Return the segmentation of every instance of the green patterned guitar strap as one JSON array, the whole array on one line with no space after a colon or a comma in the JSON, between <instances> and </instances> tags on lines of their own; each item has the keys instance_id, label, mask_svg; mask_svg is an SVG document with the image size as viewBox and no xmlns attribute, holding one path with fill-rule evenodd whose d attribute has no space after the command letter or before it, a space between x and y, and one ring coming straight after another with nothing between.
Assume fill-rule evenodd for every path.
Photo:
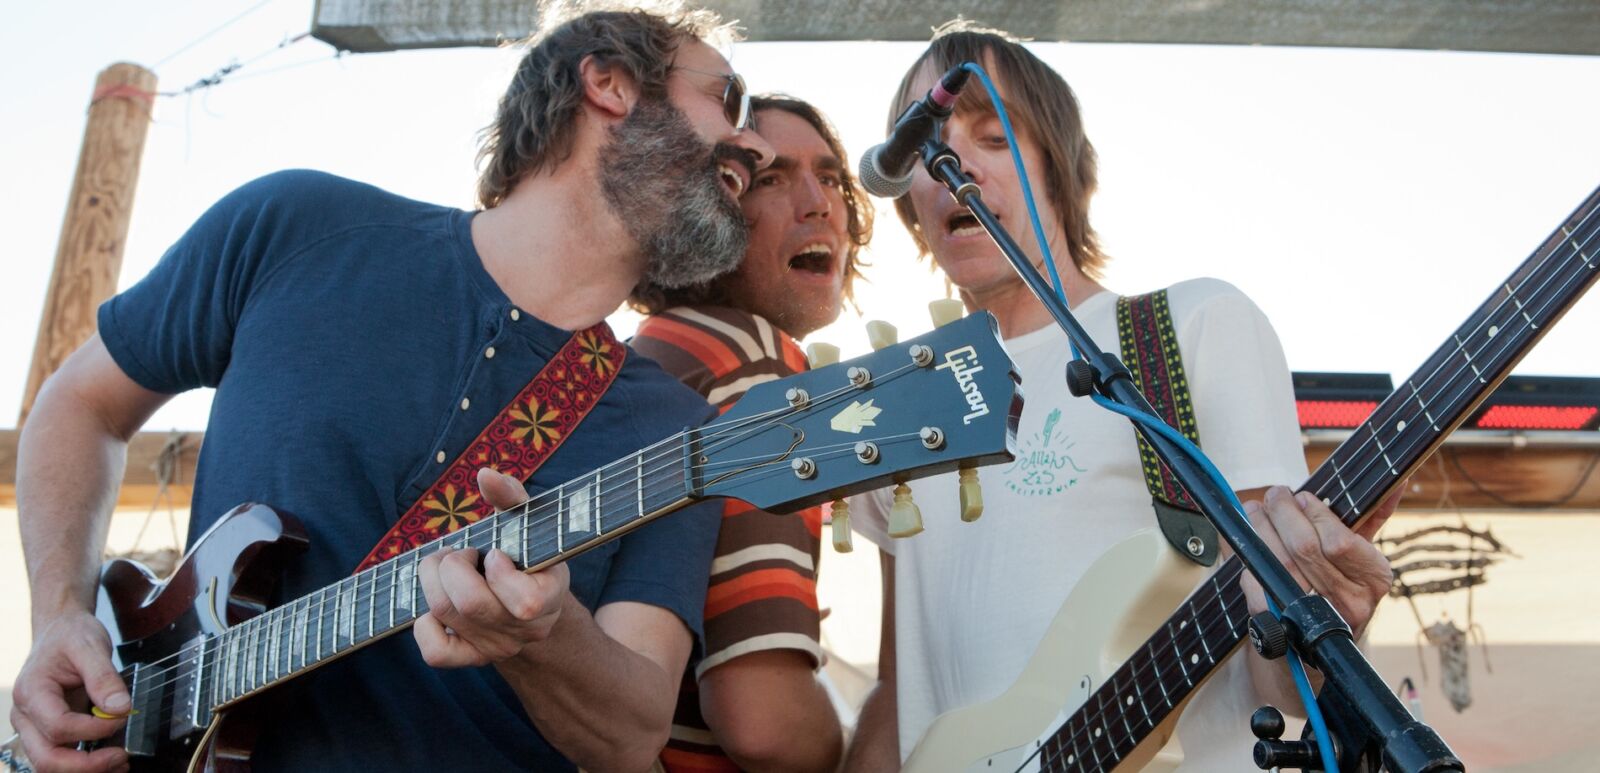
<instances>
[{"instance_id":1,"label":"green patterned guitar strap","mask_svg":"<svg viewBox=\"0 0 1600 773\"><path fill-rule=\"evenodd\" d=\"M1200 439L1165 289L1150 294L1118 298L1117 317L1121 355L1137 386L1161 418L1198 446ZM1209 567L1217 561L1219 540L1215 528L1203 515L1172 473L1140 435L1138 441L1142 469L1159 525L1166 539L1184 558Z\"/></svg>"}]
</instances>

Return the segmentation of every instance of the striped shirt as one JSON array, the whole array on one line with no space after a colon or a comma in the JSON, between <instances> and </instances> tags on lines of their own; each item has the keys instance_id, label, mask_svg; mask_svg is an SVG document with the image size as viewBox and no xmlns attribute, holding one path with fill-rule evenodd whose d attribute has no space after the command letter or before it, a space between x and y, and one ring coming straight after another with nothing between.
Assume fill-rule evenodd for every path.
<instances>
[{"instance_id":1,"label":"striped shirt","mask_svg":"<svg viewBox=\"0 0 1600 773\"><path fill-rule=\"evenodd\" d=\"M667 746L660 757L668 772L736 771L738 767L719 749L700 711L696 679L712 668L751 652L786 649L804 652L821 666L820 627L816 594L816 570L821 552L821 508L811 508L791 516L773 515L740 501L729 500L725 507L705 605L704 656L685 676ZM675 307L645 319L630 343L635 350L659 362L665 370L704 396L724 413L752 386L806 370L806 358L795 341L762 317L724 306Z\"/></svg>"}]
</instances>

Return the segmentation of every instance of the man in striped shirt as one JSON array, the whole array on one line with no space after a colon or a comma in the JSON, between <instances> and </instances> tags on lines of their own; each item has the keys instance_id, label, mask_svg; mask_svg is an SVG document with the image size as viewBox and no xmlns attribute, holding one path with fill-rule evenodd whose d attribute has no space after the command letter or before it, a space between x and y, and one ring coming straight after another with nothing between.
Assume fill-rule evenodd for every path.
<instances>
[{"instance_id":1,"label":"man in striped shirt","mask_svg":"<svg viewBox=\"0 0 1600 773\"><path fill-rule=\"evenodd\" d=\"M641 325L631 344L726 412L751 386L805 370L806 360L795 340L835 320L857 272L856 253L870 238L871 210L849 172L842 145L824 118L808 103L787 97L767 96L751 100L757 131L776 149L776 161L755 176L740 202L751 232L742 266L711 283L682 290L644 286L634 293L633 305L651 315ZM669 742L660 759L669 771L802 770L832 771L838 764L842 744L839 720L814 671L822 665L815 580L820 552L821 510L816 507L791 516L776 516L732 500L725 509L705 606L705 653L685 677Z\"/></svg>"}]
</instances>

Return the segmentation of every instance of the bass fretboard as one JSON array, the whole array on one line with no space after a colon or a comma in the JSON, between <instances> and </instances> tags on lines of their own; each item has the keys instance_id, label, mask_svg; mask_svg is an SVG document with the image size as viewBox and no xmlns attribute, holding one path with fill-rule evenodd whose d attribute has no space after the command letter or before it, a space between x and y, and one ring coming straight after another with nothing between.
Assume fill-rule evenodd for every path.
<instances>
[{"instance_id":1,"label":"bass fretboard","mask_svg":"<svg viewBox=\"0 0 1600 773\"><path fill-rule=\"evenodd\" d=\"M1600 192L1597 188L1484 303L1321 464L1304 485L1352 527L1405 480L1482 401L1526 353L1600 276ZM1040 748L1041 769L1049 771L1111 771L1181 704L1247 635L1248 608L1238 581L1244 569L1236 556L1223 564L1054 734Z\"/></svg>"}]
</instances>

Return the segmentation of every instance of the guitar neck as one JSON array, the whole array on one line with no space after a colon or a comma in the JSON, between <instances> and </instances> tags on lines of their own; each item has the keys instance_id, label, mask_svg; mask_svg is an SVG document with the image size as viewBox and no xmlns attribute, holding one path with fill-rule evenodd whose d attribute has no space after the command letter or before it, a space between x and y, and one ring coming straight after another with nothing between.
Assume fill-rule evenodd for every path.
<instances>
[{"instance_id":1,"label":"guitar neck","mask_svg":"<svg viewBox=\"0 0 1600 773\"><path fill-rule=\"evenodd\" d=\"M515 508L463 526L452 533L236 625L207 645L208 689L213 707L222 707L294 677L405 628L428 611L417 569L423 559L442 548L500 549L523 571L534 571L567 560L688 503L686 454L693 448L694 433L682 433L537 496ZM464 518L446 505L423 515L439 519Z\"/></svg>"},{"instance_id":2,"label":"guitar neck","mask_svg":"<svg viewBox=\"0 0 1600 773\"><path fill-rule=\"evenodd\" d=\"M1595 190L1431 357L1372 413L1309 478L1304 488L1323 500L1347 524L1353 526L1403 482L1482 401L1524 355L1600 276L1600 189ZM1236 556L1225 563L1042 745L1040 762L1042 770L1103 771L1113 770L1202 683L1245 637L1249 613L1238 581L1245 568Z\"/></svg>"}]
</instances>

